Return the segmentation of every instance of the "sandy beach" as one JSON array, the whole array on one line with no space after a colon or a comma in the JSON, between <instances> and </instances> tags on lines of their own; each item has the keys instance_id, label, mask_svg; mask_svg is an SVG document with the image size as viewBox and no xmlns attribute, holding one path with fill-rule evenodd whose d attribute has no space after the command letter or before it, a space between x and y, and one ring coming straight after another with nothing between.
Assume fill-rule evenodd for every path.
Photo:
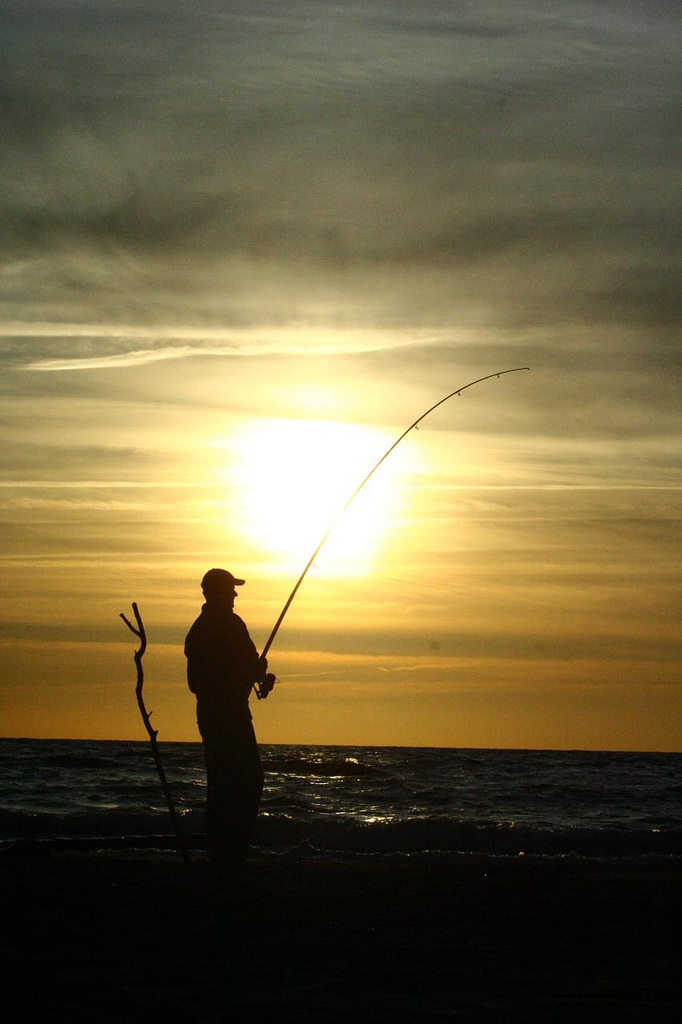
<instances>
[{"instance_id":1,"label":"sandy beach","mask_svg":"<svg viewBox=\"0 0 682 1024\"><path fill-rule=\"evenodd\" d=\"M320 1022L395 1021L672 1021L679 1018L682 869L674 860L644 866L569 859L463 857L446 865L368 860L347 862L255 857L238 872L212 869L197 852L188 870L170 853L119 852L102 855L58 851L44 857L32 852L2 856L4 1002L8 1020L151 1020Z\"/></svg>"}]
</instances>

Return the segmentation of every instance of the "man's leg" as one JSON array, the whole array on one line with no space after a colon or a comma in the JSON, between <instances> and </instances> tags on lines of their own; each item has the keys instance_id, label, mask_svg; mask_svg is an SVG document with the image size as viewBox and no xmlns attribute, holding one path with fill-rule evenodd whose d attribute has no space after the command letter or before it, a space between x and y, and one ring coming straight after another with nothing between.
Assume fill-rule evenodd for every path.
<instances>
[{"instance_id":1,"label":"man's leg","mask_svg":"<svg viewBox=\"0 0 682 1024\"><path fill-rule=\"evenodd\" d=\"M208 735L204 740L204 751L207 775L206 810L206 832L209 851L212 859L219 860L228 856L230 845L230 831L229 808L231 800L231 768L230 759L224 743Z\"/></svg>"},{"instance_id":2,"label":"man's leg","mask_svg":"<svg viewBox=\"0 0 682 1024\"><path fill-rule=\"evenodd\" d=\"M263 789L264 777L253 726L250 721L240 726L239 735L234 737L232 767L229 784L229 841L230 851L234 856L242 858L246 855L251 837L256 823L259 805Z\"/></svg>"},{"instance_id":3,"label":"man's leg","mask_svg":"<svg viewBox=\"0 0 682 1024\"><path fill-rule=\"evenodd\" d=\"M215 713L210 716L199 715L199 724L203 742L207 774L206 827L208 844L212 859L244 859L256 821L263 785L263 773L257 744L251 720L237 719L221 720Z\"/></svg>"}]
</instances>

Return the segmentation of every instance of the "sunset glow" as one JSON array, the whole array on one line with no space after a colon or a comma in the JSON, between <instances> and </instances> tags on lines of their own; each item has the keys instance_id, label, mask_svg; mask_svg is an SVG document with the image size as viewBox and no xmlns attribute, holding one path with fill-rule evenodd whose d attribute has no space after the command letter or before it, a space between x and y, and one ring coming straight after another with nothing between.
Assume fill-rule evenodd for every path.
<instances>
[{"instance_id":1,"label":"sunset glow","mask_svg":"<svg viewBox=\"0 0 682 1024\"><path fill-rule=\"evenodd\" d=\"M137 601L149 630L148 694L161 739L196 739L193 703L185 682L184 637L202 602L200 581L207 568L221 565L245 579L236 607L261 648L306 561L363 476L410 423L445 395L485 375L521 365L532 369L479 384L442 405L400 444L335 527L294 601L269 655L279 686L253 709L259 740L273 742L679 750L681 733L680 592L679 229L676 140L679 55L672 7L572 1L550 9L530 3L331 4L310 0L294 5L187 3L93 5L38 2L1 8L3 178L0 253L0 516L1 530L0 710L3 733L14 736L139 737L140 722L131 690L131 636L118 617Z\"/></svg>"},{"instance_id":2,"label":"sunset glow","mask_svg":"<svg viewBox=\"0 0 682 1024\"><path fill-rule=\"evenodd\" d=\"M379 431L355 425L315 420L265 419L247 423L226 445L233 453L225 472L227 487L237 493L237 529L263 552L291 558L294 565L302 564L337 517L363 477L387 446L384 435ZM376 475L338 522L320 554L327 574L349 576L367 573L385 527L386 516L400 512L399 493L391 489L390 479L396 472L396 459L391 469Z\"/></svg>"}]
</instances>

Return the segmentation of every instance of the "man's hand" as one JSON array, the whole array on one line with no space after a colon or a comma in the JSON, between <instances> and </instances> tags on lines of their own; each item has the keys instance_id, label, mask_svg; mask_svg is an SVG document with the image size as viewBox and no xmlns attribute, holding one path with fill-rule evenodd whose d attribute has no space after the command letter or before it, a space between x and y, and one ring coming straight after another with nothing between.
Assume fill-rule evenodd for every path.
<instances>
[{"instance_id":1,"label":"man's hand","mask_svg":"<svg viewBox=\"0 0 682 1024\"><path fill-rule=\"evenodd\" d=\"M258 700L265 699L272 690L276 681L276 676L272 673L267 673L262 681L256 681L254 684L254 688Z\"/></svg>"}]
</instances>

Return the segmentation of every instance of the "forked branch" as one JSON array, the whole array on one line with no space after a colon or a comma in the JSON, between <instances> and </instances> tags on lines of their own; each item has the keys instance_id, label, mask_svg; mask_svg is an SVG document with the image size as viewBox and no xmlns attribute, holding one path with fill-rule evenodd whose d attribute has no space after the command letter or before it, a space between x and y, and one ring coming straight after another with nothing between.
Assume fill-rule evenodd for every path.
<instances>
[{"instance_id":1,"label":"forked branch","mask_svg":"<svg viewBox=\"0 0 682 1024\"><path fill-rule=\"evenodd\" d=\"M190 865L189 856L185 840L180 828L177 814L157 745L157 737L158 731L153 728L150 721L151 713L147 711L143 696L144 674L142 661L147 645L146 632L137 604L133 601L132 606L137 628L123 613L119 613L121 618L132 632L140 639L140 645L133 656L136 667L136 696L139 709L147 732L149 736L153 758L159 775L162 789L170 815L179 850L185 865Z\"/></svg>"}]
</instances>

